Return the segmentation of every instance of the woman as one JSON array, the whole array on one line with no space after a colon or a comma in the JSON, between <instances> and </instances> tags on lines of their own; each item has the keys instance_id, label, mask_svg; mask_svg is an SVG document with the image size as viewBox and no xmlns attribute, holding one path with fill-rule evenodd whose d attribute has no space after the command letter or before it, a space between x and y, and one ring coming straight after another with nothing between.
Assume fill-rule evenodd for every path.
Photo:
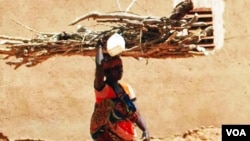
<instances>
[{"instance_id":1,"label":"woman","mask_svg":"<svg viewBox=\"0 0 250 141\"><path fill-rule=\"evenodd\" d=\"M132 89L129 85L124 83L120 83L119 81L122 77L123 71L122 59L118 56L111 57L109 54L103 54L101 45L97 46L96 59L96 68L94 84L96 100L95 107L91 120L90 130L92 138L96 141L131 141L135 139L135 135L134 125L137 125L141 129L142 133L142 141L150 141L149 133L140 115L138 110L135 105L134 102L136 98Z\"/></svg>"}]
</instances>

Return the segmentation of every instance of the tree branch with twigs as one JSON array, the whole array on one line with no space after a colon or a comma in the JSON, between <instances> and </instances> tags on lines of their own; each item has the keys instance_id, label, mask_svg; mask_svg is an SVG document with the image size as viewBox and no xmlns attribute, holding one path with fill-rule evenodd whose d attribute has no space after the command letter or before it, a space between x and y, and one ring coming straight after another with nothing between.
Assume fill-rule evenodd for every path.
<instances>
[{"instance_id":1,"label":"tree branch with twigs","mask_svg":"<svg viewBox=\"0 0 250 141\"><path fill-rule=\"evenodd\" d=\"M20 37L11 37L4 35L0 35L0 43L4 47L0 46L0 54L5 55L4 59L8 59L12 57L16 57L16 61L8 61L7 64L15 66L15 69L23 65L31 67L43 62L56 55L69 56L73 55L94 56L95 52L95 48L100 40L101 40L105 46L106 43L108 38L115 33L121 34L124 38L126 42L126 47L125 51L121 53L121 56L126 56L138 58L140 57L147 58L165 58L171 56L178 56L185 57L197 54L201 55L205 53L196 50L197 44L201 38L206 37L208 33L207 31L198 29L185 35L179 35L180 32L190 28L194 25L200 27L198 26L206 24L197 22L198 18L196 13L191 20L181 20L193 7L192 2L187 2L185 1L176 6L169 17L164 17L142 16L131 13L129 13L129 10L136 1L133 0L127 9L125 13L118 12L110 13L106 13L90 12L78 18L69 24L71 26L75 25L83 21L91 18L100 23L107 23L111 25L108 29L101 31L94 31L82 26L77 28L76 32L70 33L65 32L53 33L45 33L35 30L16 21L15 22L29 30L36 33L36 37L31 39ZM104 51L106 51L106 47L104 46Z\"/></svg>"}]
</instances>

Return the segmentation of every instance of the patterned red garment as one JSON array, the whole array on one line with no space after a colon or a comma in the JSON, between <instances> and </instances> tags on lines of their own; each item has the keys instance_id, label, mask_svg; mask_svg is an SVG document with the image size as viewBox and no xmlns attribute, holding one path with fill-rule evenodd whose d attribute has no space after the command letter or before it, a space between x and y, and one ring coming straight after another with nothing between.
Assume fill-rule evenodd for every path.
<instances>
[{"instance_id":1,"label":"patterned red garment","mask_svg":"<svg viewBox=\"0 0 250 141\"><path fill-rule=\"evenodd\" d=\"M106 130L104 131L101 133L100 134L97 138L97 139L94 140L96 141L125 141L110 131Z\"/></svg>"},{"instance_id":2,"label":"patterned red garment","mask_svg":"<svg viewBox=\"0 0 250 141\"><path fill-rule=\"evenodd\" d=\"M114 141L119 139L120 137L124 141L124 140L129 141L134 139L135 137L134 123L133 123L137 118L137 117L136 113L130 113L128 112L126 104L119 100L115 100L113 99L117 99L115 94L113 90L110 86L106 85L102 91L97 91L96 94L96 103L95 110L92 116L90 129L92 136L97 137L99 140L100 136L102 136L106 138L108 138L108 136L113 135L110 137L115 138L109 141ZM122 86L126 92L127 93L129 94L129 86L123 86L124 84ZM116 113L120 113L117 115L126 115L126 118L120 118L120 116L117 116ZM110 119L111 115L113 117L117 117L116 120L111 121ZM133 91L132 93L131 91L133 99L135 97ZM118 137L113 137L116 136Z\"/></svg>"}]
</instances>

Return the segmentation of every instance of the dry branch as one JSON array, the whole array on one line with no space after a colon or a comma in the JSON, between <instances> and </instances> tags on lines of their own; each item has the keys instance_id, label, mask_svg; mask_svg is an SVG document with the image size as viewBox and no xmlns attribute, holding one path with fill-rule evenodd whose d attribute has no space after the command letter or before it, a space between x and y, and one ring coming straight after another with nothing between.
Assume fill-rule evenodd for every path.
<instances>
[{"instance_id":1,"label":"dry branch","mask_svg":"<svg viewBox=\"0 0 250 141\"><path fill-rule=\"evenodd\" d=\"M12 57L16 58L16 62L10 61L6 63L10 65L15 65L15 68L25 65L29 67L37 65L56 55L68 56L73 55L94 56L97 43L101 41L105 45L107 40L112 34L117 33L121 34L124 38L126 42L126 50L120 55L124 56L150 58L165 58L171 56L179 56L184 57L196 54L206 54L206 50L204 48L197 45L201 39L211 35L210 34L212 29L211 26L204 29L200 28L205 24L198 22L199 15L195 13L192 19L184 20L184 16L191 10L193 9L192 1L186 1L177 5L169 17L157 17L141 16L129 13L109 13L107 14L95 12L90 13L78 18L68 25L74 25L84 20L91 18L95 19L99 23L104 22L113 24L110 28L103 31L92 31L82 26L78 28L76 32L72 33L60 32L62 33L44 33L34 30L36 34L36 37L32 39L28 39L20 37L11 37L3 35L0 35L0 43L4 47L0 46L0 54L6 55L4 59L8 59ZM197 28L188 31L195 26ZM27 29L32 30L32 29L25 26ZM104 45L104 51L106 51L106 47Z\"/></svg>"}]
</instances>

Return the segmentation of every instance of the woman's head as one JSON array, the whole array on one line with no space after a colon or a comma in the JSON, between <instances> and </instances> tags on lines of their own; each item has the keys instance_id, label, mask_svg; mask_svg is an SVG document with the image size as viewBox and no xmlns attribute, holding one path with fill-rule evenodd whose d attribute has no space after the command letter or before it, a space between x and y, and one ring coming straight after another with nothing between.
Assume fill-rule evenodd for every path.
<instances>
[{"instance_id":1,"label":"woman's head","mask_svg":"<svg viewBox=\"0 0 250 141\"><path fill-rule=\"evenodd\" d=\"M123 66L121 58L118 56L113 56L113 57L108 54L105 53L104 55L104 59L102 61L102 67L104 71L105 77L106 75L107 79L110 79L116 81L120 80L122 78L123 70Z\"/></svg>"}]
</instances>

